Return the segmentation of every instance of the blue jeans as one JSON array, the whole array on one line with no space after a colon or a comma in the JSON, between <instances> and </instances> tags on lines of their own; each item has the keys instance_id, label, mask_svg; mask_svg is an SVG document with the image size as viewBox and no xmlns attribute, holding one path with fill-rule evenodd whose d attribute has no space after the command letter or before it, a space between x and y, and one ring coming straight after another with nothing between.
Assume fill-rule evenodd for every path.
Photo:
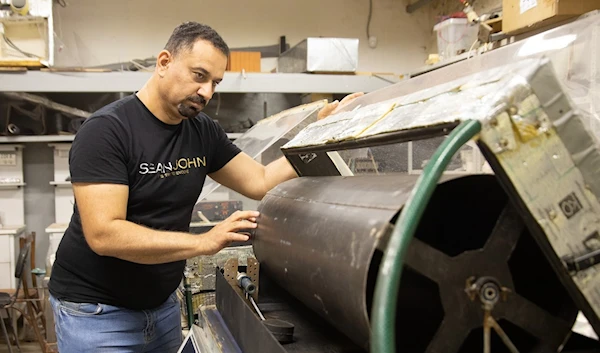
<instances>
[{"instance_id":1,"label":"blue jeans","mask_svg":"<svg viewBox=\"0 0 600 353\"><path fill-rule=\"evenodd\" d=\"M74 303L56 299L51 295L49 299L53 309L58 349L60 353L107 352L139 353L146 352L176 353L182 342L181 322L179 304L174 292L166 302L159 307L151 310L144 310L136 311L103 304Z\"/></svg>"}]
</instances>

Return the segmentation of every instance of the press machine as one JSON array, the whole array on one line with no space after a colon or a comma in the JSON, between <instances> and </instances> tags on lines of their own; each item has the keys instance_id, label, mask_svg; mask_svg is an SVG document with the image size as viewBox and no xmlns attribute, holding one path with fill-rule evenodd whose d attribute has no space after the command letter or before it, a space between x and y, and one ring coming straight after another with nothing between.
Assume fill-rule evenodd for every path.
<instances>
[{"instance_id":1,"label":"press machine","mask_svg":"<svg viewBox=\"0 0 600 353\"><path fill-rule=\"evenodd\" d=\"M596 333L600 332L600 274L596 265L600 258L600 178L600 151L594 128L598 75L579 83L585 94L575 92L563 73L579 73L590 62L597 64L599 48L587 46L600 38L600 14L593 15L468 63L464 62L367 95L341 113L306 126L280 149L301 176L273 188L259 204L260 218L252 239L255 258L242 267L234 257L216 270L216 305L201 305L189 340L207 352L378 352L389 346L395 352L458 353L481 352L600 352L598 341L571 332L578 314L585 316ZM357 174L351 171L341 156L345 151L405 144L440 137L442 142L419 173ZM457 155L472 162L470 169L454 174L447 169ZM566 37L571 41L559 49L533 51L532 44L564 42ZM568 54L570 67L560 65ZM467 148L475 142L477 150Z\"/></svg>"}]
</instances>

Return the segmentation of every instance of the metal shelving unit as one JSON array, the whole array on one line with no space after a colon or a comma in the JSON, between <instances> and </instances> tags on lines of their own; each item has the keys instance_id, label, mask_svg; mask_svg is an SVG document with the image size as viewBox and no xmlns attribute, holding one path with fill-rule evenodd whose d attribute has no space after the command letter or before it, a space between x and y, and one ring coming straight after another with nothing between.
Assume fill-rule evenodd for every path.
<instances>
[{"instance_id":1,"label":"metal shelving unit","mask_svg":"<svg viewBox=\"0 0 600 353\"><path fill-rule=\"evenodd\" d=\"M75 135L35 135L31 136L0 136L0 144L9 143L22 143L33 142L37 143L50 142L72 142ZM234 140L240 137L243 133L226 133L230 140Z\"/></svg>"},{"instance_id":2,"label":"metal shelving unit","mask_svg":"<svg viewBox=\"0 0 600 353\"><path fill-rule=\"evenodd\" d=\"M383 77L372 75L342 75L279 73L246 73L226 72L223 81L217 88L217 92L226 93L336 93L371 92L389 86L394 83L399 82L400 78ZM69 92L73 93L82 92L133 92L139 90L150 76L151 72L62 72L28 71L23 73L0 73L0 92Z\"/></svg>"},{"instance_id":3,"label":"metal shelving unit","mask_svg":"<svg viewBox=\"0 0 600 353\"><path fill-rule=\"evenodd\" d=\"M364 75L301 74L297 73L248 73L226 72L223 82L218 86L217 92L224 93L318 93L341 94L357 92L369 92L384 88L400 81L399 78ZM16 92L39 93L47 92L62 93L82 93L133 92L142 87L151 74L150 72L54 72L29 70L25 72L5 73L0 73L0 92ZM37 136L0 136L0 144L9 143L44 142L72 142L75 135L39 135ZM228 133L229 138L233 140L239 137L240 133Z\"/></svg>"},{"instance_id":4,"label":"metal shelving unit","mask_svg":"<svg viewBox=\"0 0 600 353\"><path fill-rule=\"evenodd\" d=\"M32 136L0 136L0 143L16 143L37 142L72 142L74 138L74 135L36 135Z\"/></svg>"}]
</instances>

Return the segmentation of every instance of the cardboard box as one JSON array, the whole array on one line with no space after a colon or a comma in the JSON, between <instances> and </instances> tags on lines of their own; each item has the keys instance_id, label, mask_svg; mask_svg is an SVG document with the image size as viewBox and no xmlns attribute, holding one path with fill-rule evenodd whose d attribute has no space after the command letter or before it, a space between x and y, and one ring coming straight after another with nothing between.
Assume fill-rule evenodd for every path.
<instances>
[{"instance_id":1,"label":"cardboard box","mask_svg":"<svg viewBox=\"0 0 600 353\"><path fill-rule=\"evenodd\" d=\"M227 67L227 71L240 72L244 71L247 72L261 72L261 52L231 52L229 58Z\"/></svg>"},{"instance_id":2,"label":"cardboard box","mask_svg":"<svg viewBox=\"0 0 600 353\"><path fill-rule=\"evenodd\" d=\"M503 22L502 29L504 33L511 34L516 34L543 27L579 16L585 13L596 9L600 9L600 0L503 0Z\"/></svg>"}]
</instances>

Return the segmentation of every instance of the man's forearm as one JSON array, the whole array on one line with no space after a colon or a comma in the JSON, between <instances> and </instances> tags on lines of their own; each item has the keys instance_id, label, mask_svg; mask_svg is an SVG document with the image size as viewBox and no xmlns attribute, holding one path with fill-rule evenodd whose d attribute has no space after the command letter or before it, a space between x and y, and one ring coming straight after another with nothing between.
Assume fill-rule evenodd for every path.
<instances>
[{"instance_id":1,"label":"man's forearm","mask_svg":"<svg viewBox=\"0 0 600 353\"><path fill-rule=\"evenodd\" d=\"M265 169L265 194L270 190L279 184L283 182L297 177L297 173L289 162L285 157L281 157L267 165Z\"/></svg>"},{"instance_id":2,"label":"man's forearm","mask_svg":"<svg viewBox=\"0 0 600 353\"><path fill-rule=\"evenodd\" d=\"M87 238L93 250L102 256L110 256L142 264L155 264L172 262L187 259L202 254L202 235L194 235L182 232L158 231L124 220L112 220L99 233Z\"/></svg>"}]
</instances>

